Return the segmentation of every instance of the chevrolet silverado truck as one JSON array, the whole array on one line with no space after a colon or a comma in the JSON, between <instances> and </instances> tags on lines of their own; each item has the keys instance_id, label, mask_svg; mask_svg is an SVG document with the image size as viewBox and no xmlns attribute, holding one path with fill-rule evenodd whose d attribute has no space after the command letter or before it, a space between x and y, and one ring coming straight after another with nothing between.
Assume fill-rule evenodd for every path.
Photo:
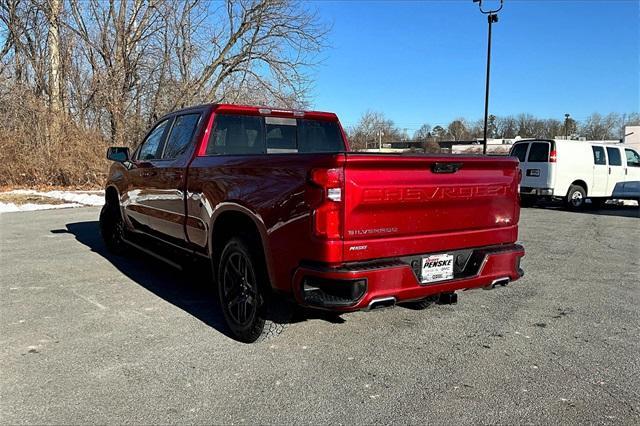
<instances>
[{"instance_id":1,"label":"chevrolet silverado truck","mask_svg":"<svg viewBox=\"0 0 640 426\"><path fill-rule=\"evenodd\" d=\"M405 155L352 152L338 119L333 113L212 104L180 110L160 118L133 153L123 147L110 147L106 156L112 161L99 223L106 247L119 254L132 245L142 250L162 246L210 261L223 315L232 334L240 341L251 342L279 332L283 326L269 313L276 300L290 300L301 306L342 313L404 304L420 310L432 302L454 303L457 290L500 287L523 276L520 262L525 250L516 243L518 235L520 175L517 158L437 155Z\"/></svg>"}]
</instances>

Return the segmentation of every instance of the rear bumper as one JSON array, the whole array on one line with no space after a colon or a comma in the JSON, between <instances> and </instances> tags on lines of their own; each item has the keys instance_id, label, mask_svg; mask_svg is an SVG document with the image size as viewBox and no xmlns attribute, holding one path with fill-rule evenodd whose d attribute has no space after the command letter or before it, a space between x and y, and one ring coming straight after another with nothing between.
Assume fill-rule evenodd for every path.
<instances>
[{"instance_id":1,"label":"rear bumper","mask_svg":"<svg viewBox=\"0 0 640 426\"><path fill-rule=\"evenodd\" d=\"M521 186L519 190L520 194L523 195L527 195L548 196L553 196L553 188L537 188L531 187Z\"/></svg>"},{"instance_id":2,"label":"rear bumper","mask_svg":"<svg viewBox=\"0 0 640 426\"><path fill-rule=\"evenodd\" d=\"M476 288L486 288L497 282L503 283L505 279L514 281L525 275L520 266L520 260L525 254L524 248L516 244L512 244L464 250L452 251L456 256L456 262L461 255L462 263L454 269L454 279L430 284L420 284L418 260L425 255L403 257L384 261L349 264L339 268L327 268L320 265L300 266L294 275L293 282L295 297L300 305L345 312L366 309L373 300L388 298L395 298L396 302L418 300L432 295Z\"/></svg>"}]
</instances>

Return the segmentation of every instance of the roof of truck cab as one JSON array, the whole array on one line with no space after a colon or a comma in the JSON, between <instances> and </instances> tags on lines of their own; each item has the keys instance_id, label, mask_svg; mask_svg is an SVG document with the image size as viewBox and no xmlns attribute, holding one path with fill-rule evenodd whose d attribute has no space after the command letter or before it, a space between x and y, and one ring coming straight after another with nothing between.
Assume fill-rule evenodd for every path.
<instances>
[{"instance_id":1,"label":"roof of truck cab","mask_svg":"<svg viewBox=\"0 0 640 426\"><path fill-rule=\"evenodd\" d=\"M250 115L273 116L281 117L304 118L320 120L338 121L337 114L330 112L291 109L263 106L256 106L229 104L212 104L205 104L197 105L174 111L166 115L181 113L206 108L211 108L217 113L242 114Z\"/></svg>"}]
</instances>

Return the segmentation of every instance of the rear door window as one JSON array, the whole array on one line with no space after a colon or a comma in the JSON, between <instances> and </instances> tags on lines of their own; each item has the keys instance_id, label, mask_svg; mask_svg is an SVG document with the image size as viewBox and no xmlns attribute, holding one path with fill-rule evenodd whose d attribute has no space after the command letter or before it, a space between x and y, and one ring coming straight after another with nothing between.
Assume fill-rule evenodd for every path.
<instances>
[{"instance_id":1,"label":"rear door window","mask_svg":"<svg viewBox=\"0 0 640 426\"><path fill-rule=\"evenodd\" d=\"M206 155L225 154L231 155L254 154L263 154L265 150L263 132L263 122L261 117L257 116L231 115L220 114L216 115L214 129L211 134L207 147Z\"/></svg>"},{"instance_id":2,"label":"rear door window","mask_svg":"<svg viewBox=\"0 0 640 426\"><path fill-rule=\"evenodd\" d=\"M529 145L528 143L521 143L514 145L511 152L511 156L514 156L518 158L520 162L525 162L526 155L527 149Z\"/></svg>"},{"instance_id":3,"label":"rear door window","mask_svg":"<svg viewBox=\"0 0 640 426\"><path fill-rule=\"evenodd\" d=\"M595 165L606 165L606 161L604 148L602 147L596 146L592 146L594 162Z\"/></svg>"},{"instance_id":4,"label":"rear door window","mask_svg":"<svg viewBox=\"0 0 640 426\"><path fill-rule=\"evenodd\" d=\"M535 142L531 144L531 148L529 152L528 158L528 162L549 162L549 146L550 146L548 142Z\"/></svg>"},{"instance_id":5,"label":"rear door window","mask_svg":"<svg viewBox=\"0 0 640 426\"><path fill-rule=\"evenodd\" d=\"M635 151L631 149L625 149L625 153L628 167L640 167L640 155Z\"/></svg>"},{"instance_id":6,"label":"rear door window","mask_svg":"<svg viewBox=\"0 0 640 426\"><path fill-rule=\"evenodd\" d=\"M171 119L167 119L157 124L155 128L151 131L143 142L139 150L137 159L145 161L161 158L162 148L162 142L169 123Z\"/></svg>"},{"instance_id":7,"label":"rear door window","mask_svg":"<svg viewBox=\"0 0 640 426\"><path fill-rule=\"evenodd\" d=\"M200 118L200 114L184 114L176 117L167 140L162 157L164 159L172 159L177 157L183 153L189 147L191 142Z\"/></svg>"},{"instance_id":8,"label":"rear door window","mask_svg":"<svg viewBox=\"0 0 640 426\"><path fill-rule=\"evenodd\" d=\"M617 148L612 147L608 147L606 148L609 161L609 165L612 166L621 166L622 164L620 150Z\"/></svg>"}]
</instances>

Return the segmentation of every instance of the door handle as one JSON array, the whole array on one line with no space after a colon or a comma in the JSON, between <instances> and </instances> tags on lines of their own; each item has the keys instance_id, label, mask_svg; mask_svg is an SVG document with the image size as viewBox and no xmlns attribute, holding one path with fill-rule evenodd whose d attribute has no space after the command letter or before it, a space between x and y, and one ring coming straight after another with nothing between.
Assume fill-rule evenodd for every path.
<instances>
[{"instance_id":1,"label":"door handle","mask_svg":"<svg viewBox=\"0 0 640 426\"><path fill-rule=\"evenodd\" d=\"M608 169L608 173L610 176L611 172L611 167L609 167Z\"/></svg>"},{"instance_id":2,"label":"door handle","mask_svg":"<svg viewBox=\"0 0 640 426\"><path fill-rule=\"evenodd\" d=\"M156 175L156 171L152 170L146 170L141 173L143 177L147 177L154 176Z\"/></svg>"}]
</instances>

